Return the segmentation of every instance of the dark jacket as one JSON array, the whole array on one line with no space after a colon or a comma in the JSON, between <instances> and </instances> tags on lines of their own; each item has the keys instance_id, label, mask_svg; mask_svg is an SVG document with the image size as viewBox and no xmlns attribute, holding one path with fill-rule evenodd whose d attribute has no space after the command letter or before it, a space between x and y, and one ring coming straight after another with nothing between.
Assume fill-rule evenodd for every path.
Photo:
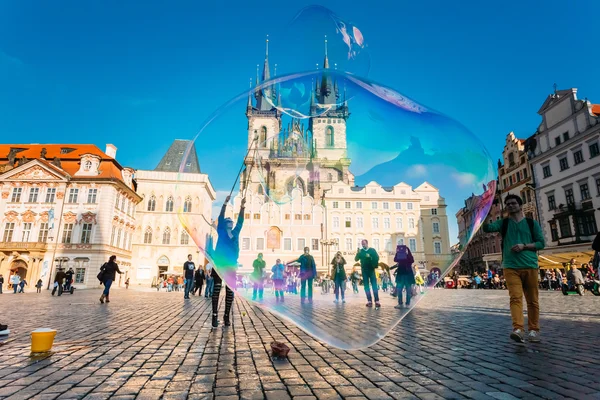
<instances>
[{"instance_id":1,"label":"dark jacket","mask_svg":"<svg viewBox=\"0 0 600 400\"><path fill-rule=\"evenodd\" d=\"M204 269L200 268L196 271L194 278L196 282L196 284L201 285L202 285L205 279L205 275L203 270Z\"/></svg>"},{"instance_id":2,"label":"dark jacket","mask_svg":"<svg viewBox=\"0 0 600 400\"><path fill-rule=\"evenodd\" d=\"M355 257L355 261L360 261L362 271L371 271L375 270L378 266L379 260L379 256L374 248L370 248L366 249L362 249L357 253Z\"/></svg>"},{"instance_id":3,"label":"dark jacket","mask_svg":"<svg viewBox=\"0 0 600 400\"><path fill-rule=\"evenodd\" d=\"M592 245L592 249L596 251L596 252L600 252L600 231L596 236L594 240Z\"/></svg>"},{"instance_id":4,"label":"dark jacket","mask_svg":"<svg viewBox=\"0 0 600 400\"><path fill-rule=\"evenodd\" d=\"M108 261L110 262L106 262L101 268L101 271L103 271L103 281L111 280L114 281L116 276L117 271L120 275L122 273L119 269L117 263Z\"/></svg>"},{"instance_id":5,"label":"dark jacket","mask_svg":"<svg viewBox=\"0 0 600 400\"><path fill-rule=\"evenodd\" d=\"M303 280L309 279L313 279L317 276L316 264L312 255L308 254L309 255L303 254L296 261L300 263L300 278Z\"/></svg>"},{"instance_id":6,"label":"dark jacket","mask_svg":"<svg viewBox=\"0 0 600 400\"><path fill-rule=\"evenodd\" d=\"M346 280L347 277L346 274L345 268L344 268L346 264L346 260L342 257L340 262L337 262L336 258L335 256L331 263L332 267L333 265L332 279L337 282Z\"/></svg>"},{"instance_id":7,"label":"dark jacket","mask_svg":"<svg viewBox=\"0 0 600 400\"><path fill-rule=\"evenodd\" d=\"M61 270L58 270L55 276L54 282L57 282L61 284L63 283L66 276L65 272Z\"/></svg>"},{"instance_id":8,"label":"dark jacket","mask_svg":"<svg viewBox=\"0 0 600 400\"><path fill-rule=\"evenodd\" d=\"M185 279L193 279L194 277L195 266L194 262L190 261L186 261L184 264L183 269L184 269Z\"/></svg>"},{"instance_id":9,"label":"dark jacket","mask_svg":"<svg viewBox=\"0 0 600 400\"><path fill-rule=\"evenodd\" d=\"M224 204L219 215L218 220L217 233L218 237L214 256L214 260L217 266L223 268L236 268L239 255L239 235L242 229L244 220L244 207L241 206L236 224L232 231L232 236L230 239L225 226L225 216L226 204Z\"/></svg>"}]
</instances>

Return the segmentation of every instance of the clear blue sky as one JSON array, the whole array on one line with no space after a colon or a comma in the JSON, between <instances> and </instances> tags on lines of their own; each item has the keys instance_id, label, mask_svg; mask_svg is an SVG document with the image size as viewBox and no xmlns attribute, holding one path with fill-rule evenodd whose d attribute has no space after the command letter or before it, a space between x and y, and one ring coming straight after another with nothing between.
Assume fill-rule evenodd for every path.
<instances>
[{"instance_id":1,"label":"clear blue sky","mask_svg":"<svg viewBox=\"0 0 600 400\"><path fill-rule=\"evenodd\" d=\"M94 143L103 149L106 142L116 144L120 163L139 169L153 169L174 138L192 138L206 117L220 105L247 87L249 77L254 77L256 64L263 62L265 34L270 34L273 42L298 10L315 2L247 1L210 2L206 1L173 2L153 1L0 1L0 143L30 142ZM460 121L485 142L494 160L500 156L506 134L513 129L520 138L532 135L541 119L536 113L556 81L560 88L579 87L579 96L600 103L600 81L597 70L600 63L594 19L598 11L592 0L511 1L496 3L476 1L392 1L356 2L346 1L320 2L361 29L368 44L372 63L370 77ZM294 50L271 55L285 73L294 71ZM205 145L220 138L206 138Z\"/></svg>"}]
</instances>

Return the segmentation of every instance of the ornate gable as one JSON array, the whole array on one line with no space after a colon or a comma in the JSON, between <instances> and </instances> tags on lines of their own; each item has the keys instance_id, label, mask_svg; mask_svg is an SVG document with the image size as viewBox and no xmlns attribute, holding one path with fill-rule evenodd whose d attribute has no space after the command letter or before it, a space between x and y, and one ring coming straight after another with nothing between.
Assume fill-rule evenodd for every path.
<instances>
[{"instance_id":1,"label":"ornate gable","mask_svg":"<svg viewBox=\"0 0 600 400\"><path fill-rule=\"evenodd\" d=\"M33 222L35 222L36 213L30 210L27 210L21 214L22 218L23 221L28 223Z\"/></svg>"},{"instance_id":2,"label":"ornate gable","mask_svg":"<svg viewBox=\"0 0 600 400\"><path fill-rule=\"evenodd\" d=\"M45 165L37 159L6 172L1 178L5 181L63 181L66 179L60 173Z\"/></svg>"}]
</instances>

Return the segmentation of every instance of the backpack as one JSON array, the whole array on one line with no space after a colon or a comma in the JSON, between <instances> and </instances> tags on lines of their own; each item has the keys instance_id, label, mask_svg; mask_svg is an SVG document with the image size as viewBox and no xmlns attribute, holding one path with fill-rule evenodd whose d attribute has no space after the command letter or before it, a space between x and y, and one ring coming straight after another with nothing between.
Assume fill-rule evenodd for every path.
<instances>
[{"instance_id":1,"label":"backpack","mask_svg":"<svg viewBox=\"0 0 600 400\"><path fill-rule=\"evenodd\" d=\"M504 250L504 245L503 241L506 235L508 227L509 222L509 218L504 218L502 223L501 232L500 230L501 236L501 243L502 255ZM532 242L534 239L534 220L530 218L525 218L528 224L530 232L532 238Z\"/></svg>"}]
</instances>

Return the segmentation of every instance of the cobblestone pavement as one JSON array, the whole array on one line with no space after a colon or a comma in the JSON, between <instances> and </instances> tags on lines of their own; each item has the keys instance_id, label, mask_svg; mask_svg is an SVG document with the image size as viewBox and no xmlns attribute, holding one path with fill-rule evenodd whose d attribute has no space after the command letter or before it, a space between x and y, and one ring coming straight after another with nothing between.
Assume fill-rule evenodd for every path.
<instances>
[{"instance_id":1,"label":"cobblestone pavement","mask_svg":"<svg viewBox=\"0 0 600 400\"><path fill-rule=\"evenodd\" d=\"M13 399L38 398L137 399L289 399L381 399L400 398L427 399L600 398L600 297L563 296L559 293L541 293L543 343L518 345L507 339L511 328L506 291L480 290L434 290L381 341L365 350L343 351L315 340L300 329L240 298L236 299L232 327L211 330L209 300L196 297L184 302L182 293L147 292L120 289L112 291L110 304L100 305L98 289L53 298L48 293L0 294L0 323L8 323L12 332L9 341L0 347L0 398ZM29 331L48 326L58 330L52 354L33 358L29 352ZM284 341L292 348L288 360L275 360L270 357L270 343L274 340ZM362 327L349 323L340 325L348 335L359 334ZM392 306L392 299L386 298L381 311ZM336 319L335 313L325 317ZM314 306L318 315L318 300Z\"/></svg>"}]
</instances>

